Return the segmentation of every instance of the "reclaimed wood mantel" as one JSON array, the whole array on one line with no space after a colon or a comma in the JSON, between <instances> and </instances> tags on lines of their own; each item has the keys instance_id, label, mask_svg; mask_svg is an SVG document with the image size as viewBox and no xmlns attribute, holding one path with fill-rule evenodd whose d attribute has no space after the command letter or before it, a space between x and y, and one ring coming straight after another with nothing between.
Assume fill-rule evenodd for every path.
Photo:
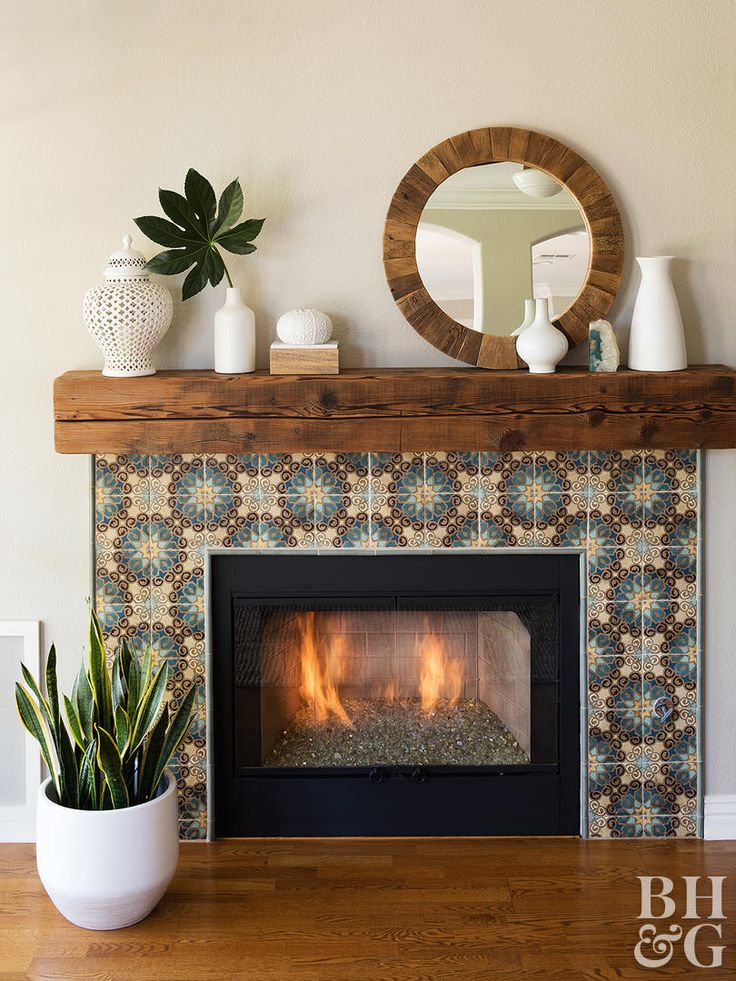
<instances>
[{"instance_id":1,"label":"reclaimed wood mantel","mask_svg":"<svg viewBox=\"0 0 736 981\"><path fill-rule=\"evenodd\" d=\"M551 375L532 375L525 371L485 371L477 369L356 369L329 376L273 375L261 371L246 375L219 375L210 370L161 371L151 377L112 379L93 371L68 371L54 382L55 447L59 453L192 453L469 450L599 450L647 448L736 448L736 371L721 365L704 365L673 373L643 373L623 369L614 374L597 374L571 367Z\"/></svg>"}]
</instances>

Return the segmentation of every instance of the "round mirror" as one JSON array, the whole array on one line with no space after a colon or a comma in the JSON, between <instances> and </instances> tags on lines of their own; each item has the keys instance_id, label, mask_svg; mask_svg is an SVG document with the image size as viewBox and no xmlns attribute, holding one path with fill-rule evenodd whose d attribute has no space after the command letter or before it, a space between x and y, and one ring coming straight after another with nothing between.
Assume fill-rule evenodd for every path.
<instances>
[{"instance_id":1,"label":"round mirror","mask_svg":"<svg viewBox=\"0 0 736 981\"><path fill-rule=\"evenodd\" d=\"M502 368L525 367L516 354L515 333L525 319L524 300L548 297L553 321L565 333L572 348L587 337L589 321L605 316L615 297L623 270L623 230L618 209L602 177L575 151L550 137L517 127L492 127L459 134L432 148L411 167L397 188L388 211L384 235L384 265L393 297L408 322L431 344L455 358L481 367Z\"/></svg>"},{"instance_id":2,"label":"round mirror","mask_svg":"<svg viewBox=\"0 0 736 981\"><path fill-rule=\"evenodd\" d=\"M450 318L467 327L488 334L511 335L524 321L526 299L548 298L552 317L557 317L571 307L586 280L590 258L590 240L582 211L573 196L557 180L539 170L507 161L464 168L449 176L429 197L420 218L416 234L416 257L419 274L430 297Z\"/></svg>"}]
</instances>

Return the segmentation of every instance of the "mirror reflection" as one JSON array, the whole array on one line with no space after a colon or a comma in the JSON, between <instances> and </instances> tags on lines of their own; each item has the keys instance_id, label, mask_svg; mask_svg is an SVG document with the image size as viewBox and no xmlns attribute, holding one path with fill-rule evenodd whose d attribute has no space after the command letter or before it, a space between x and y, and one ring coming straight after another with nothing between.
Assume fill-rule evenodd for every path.
<instances>
[{"instance_id":1,"label":"mirror reflection","mask_svg":"<svg viewBox=\"0 0 736 981\"><path fill-rule=\"evenodd\" d=\"M549 298L551 318L558 317L573 304L586 278L590 256L590 241L581 210L570 193L552 177L536 169L509 162L502 162L461 169L443 182L430 197L422 213L416 236L416 253L419 272L430 295L443 311L463 325L488 334L511 334L524 322L524 299Z\"/></svg>"}]
</instances>

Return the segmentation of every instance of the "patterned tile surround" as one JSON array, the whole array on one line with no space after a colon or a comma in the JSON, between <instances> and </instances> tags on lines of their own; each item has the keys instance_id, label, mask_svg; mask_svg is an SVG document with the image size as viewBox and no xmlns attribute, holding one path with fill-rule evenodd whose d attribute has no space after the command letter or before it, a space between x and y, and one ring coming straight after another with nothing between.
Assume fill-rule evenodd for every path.
<instances>
[{"instance_id":1,"label":"patterned tile surround","mask_svg":"<svg viewBox=\"0 0 736 981\"><path fill-rule=\"evenodd\" d=\"M577 548L587 555L587 744L588 832L592 837L691 836L698 833L698 619L699 465L696 451L645 452L380 454L161 456L98 457L95 462L96 520L96 602L107 636L152 644L159 657L169 661L171 694L177 697L193 679L202 693L192 737L176 758L184 837L206 836L206 735L204 693L205 637L204 557L207 548L307 549L478 548Z\"/></svg>"}]
</instances>

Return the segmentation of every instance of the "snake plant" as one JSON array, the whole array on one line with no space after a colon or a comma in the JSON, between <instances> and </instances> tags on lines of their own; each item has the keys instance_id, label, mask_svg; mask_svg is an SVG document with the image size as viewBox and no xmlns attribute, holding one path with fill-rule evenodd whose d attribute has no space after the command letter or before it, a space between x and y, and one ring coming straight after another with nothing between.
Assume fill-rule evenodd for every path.
<instances>
[{"instance_id":1,"label":"snake plant","mask_svg":"<svg viewBox=\"0 0 736 981\"><path fill-rule=\"evenodd\" d=\"M90 613L88 655L78 672L70 697L62 695L64 721L58 691L55 648L52 644L45 666L45 694L24 664L20 664L25 685L16 682L16 703L23 725L39 743L59 803L68 807L87 810L117 809L143 803L155 797L168 762L188 731L194 709L195 689L192 685L173 714L164 700L168 674L166 663L154 670L150 647L139 658L124 639L118 644L110 671L99 620L92 609Z\"/></svg>"}]
</instances>

